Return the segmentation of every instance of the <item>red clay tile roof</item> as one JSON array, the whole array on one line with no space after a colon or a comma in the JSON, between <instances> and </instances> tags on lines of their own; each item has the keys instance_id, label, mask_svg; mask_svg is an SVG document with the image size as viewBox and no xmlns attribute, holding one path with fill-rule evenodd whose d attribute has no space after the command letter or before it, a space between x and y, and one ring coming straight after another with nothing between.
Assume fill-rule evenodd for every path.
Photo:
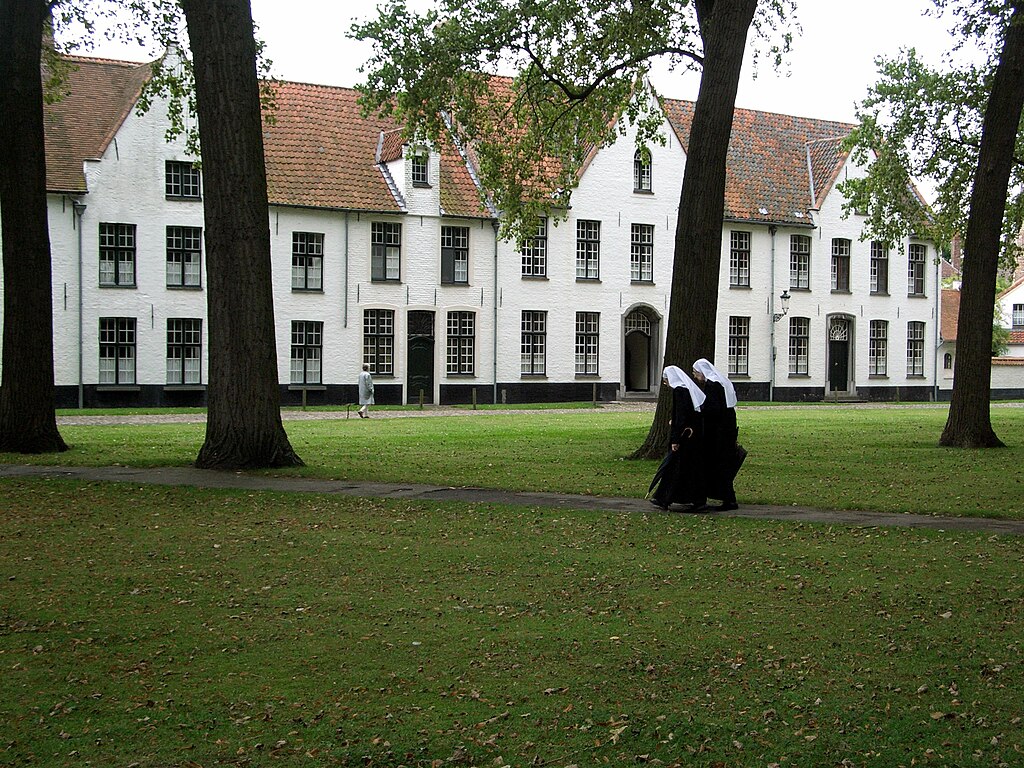
<instances>
[{"instance_id":1,"label":"red clay tile roof","mask_svg":"<svg viewBox=\"0 0 1024 768\"><path fill-rule=\"evenodd\" d=\"M824 197L831 189L846 157L840 147L841 140L854 128L852 124L743 109L736 109L727 162L725 213L726 219L810 226L808 210L819 206ZM663 99L661 103L683 147L687 147L695 102Z\"/></svg>"},{"instance_id":2,"label":"red clay tile roof","mask_svg":"<svg viewBox=\"0 0 1024 768\"><path fill-rule=\"evenodd\" d=\"M992 365L1007 366L1024 366L1024 357L994 357L992 360Z\"/></svg>"},{"instance_id":3,"label":"red clay tile roof","mask_svg":"<svg viewBox=\"0 0 1024 768\"><path fill-rule=\"evenodd\" d=\"M383 163L388 163L401 158L405 141L403 133L401 129L392 129L382 133L379 152L378 162Z\"/></svg>"},{"instance_id":4,"label":"red clay tile roof","mask_svg":"<svg viewBox=\"0 0 1024 768\"><path fill-rule=\"evenodd\" d=\"M957 337L957 326L959 313L960 291L953 289L943 289L941 296L941 315L940 336L943 341L955 342Z\"/></svg>"},{"instance_id":5,"label":"red clay tile roof","mask_svg":"<svg viewBox=\"0 0 1024 768\"><path fill-rule=\"evenodd\" d=\"M400 212L400 208L375 161L381 132L395 129L394 123L374 116L364 118L357 103L358 92L350 89L278 81L274 84L276 107L273 124L263 124L269 200L271 204L336 209Z\"/></svg>"},{"instance_id":6,"label":"red clay tile roof","mask_svg":"<svg viewBox=\"0 0 1024 768\"><path fill-rule=\"evenodd\" d=\"M144 83L151 74L151 64L90 58L67 57L73 67L68 76L65 96L59 101L44 107L45 141L48 192L83 193L87 191L82 162L88 158L99 158L133 107Z\"/></svg>"},{"instance_id":7,"label":"red clay tile roof","mask_svg":"<svg viewBox=\"0 0 1024 768\"><path fill-rule=\"evenodd\" d=\"M1008 340L1009 344L1024 344L1024 329L1011 329Z\"/></svg>"},{"instance_id":8,"label":"red clay tile roof","mask_svg":"<svg viewBox=\"0 0 1024 768\"><path fill-rule=\"evenodd\" d=\"M463 157L452 141L444 141L441 146L440 173L440 197L441 207L445 215L475 218L493 218L492 213L487 210L481 197L480 188L468 169L468 159Z\"/></svg>"}]
</instances>

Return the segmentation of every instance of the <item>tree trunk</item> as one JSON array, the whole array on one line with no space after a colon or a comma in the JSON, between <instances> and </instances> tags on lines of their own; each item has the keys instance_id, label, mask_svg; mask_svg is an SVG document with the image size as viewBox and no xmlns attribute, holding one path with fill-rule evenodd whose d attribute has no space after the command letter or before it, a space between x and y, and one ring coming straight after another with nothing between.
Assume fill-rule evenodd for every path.
<instances>
[{"instance_id":1,"label":"tree trunk","mask_svg":"<svg viewBox=\"0 0 1024 768\"><path fill-rule=\"evenodd\" d=\"M715 348L727 155L747 34L757 5L757 0L704 0L696 5L704 47L704 64L687 147L674 249L673 276L668 319L664 365L677 365L687 372L699 357L715 360ZM643 445L633 454L633 458L657 458L665 452L668 442L671 398L667 388L662 387L653 423Z\"/></svg>"},{"instance_id":2,"label":"tree trunk","mask_svg":"<svg viewBox=\"0 0 1024 768\"><path fill-rule=\"evenodd\" d=\"M985 114L977 168L973 184L966 238L966 247L957 332L957 352L949 415L939 442L942 446L973 448L1003 447L991 426L990 409L992 339L992 320L1003 218L1015 145L1024 104L1024 0L1014 0L1012 17L1008 25Z\"/></svg>"},{"instance_id":3,"label":"tree trunk","mask_svg":"<svg viewBox=\"0 0 1024 768\"><path fill-rule=\"evenodd\" d=\"M212 470L302 465L289 442L281 420L277 369L266 177L253 25L249 0L182 0L193 56L204 178L204 211L206 228L210 370L206 438L195 464Z\"/></svg>"},{"instance_id":4,"label":"tree trunk","mask_svg":"<svg viewBox=\"0 0 1024 768\"><path fill-rule=\"evenodd\" d=\"M2 380L0 384L0 452L39 453L68 450L57 428L55 414L51 259L47 214L43 97L40 66L46 4L37 0L0 0L0 148L0 223L3 247L3 309Z\"/></svg>"}]
</instances>

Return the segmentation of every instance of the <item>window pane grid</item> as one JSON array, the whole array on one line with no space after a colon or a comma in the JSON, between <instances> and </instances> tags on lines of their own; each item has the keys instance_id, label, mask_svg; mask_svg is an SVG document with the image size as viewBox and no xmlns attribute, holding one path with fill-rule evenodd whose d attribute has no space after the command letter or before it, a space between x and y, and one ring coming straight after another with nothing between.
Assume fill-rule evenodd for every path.
<instances>
[{"instance_id":1,"label":"window pane grid","mask_svg":"<svg viewBox=\"0 0 1024 768\"><path fill-rule=\"evenodd\" d=\"M831 290L846 291L850 290L850 269L851 241L843 238L837 238L832 240Z\"/></svg>"},{"instance_id":2,"label":"window pane grid","mask_svg":"<svg viewBox=\"0 0 1024 768\"><path fill-rule=\"evenodd\" d=\"M475 315L471 312L448 312L447 317L447 335L446 368L448 374L473 374L475 369Z\"/></svg>"},{"instance_id":3,"label":"window pane grid","mask_svg":"<svg viewBox=\"0 0 1024 768\"><path fill-rule=\"evenodd\" d=\"M730 236L730 286L750 286L750 233L743 231L731 231Z\"/></svg>"},{"instance_id":4,"label":"window pane grid","mask_svg":"<svg viewBox=\"0 0 1024 768\"><path fill-rule=\"evenodd\" d=\"M541 217L538 221L537 230L535 236L525 239L521 248L522 266L522 276L541 277L546 276L547 236L547 218Z\"/></svg>"},{"instance_id":5,"label":"window pane grid","mask_svg":"<svg viewBox=\"0 0 1024 768\"><path fill-rule=\"evenodd\" d=\"M200 269L202 232L201 228L171 226L166 228L166 285L177 287L198 287L200 283Z\"/></svg>"},{"instance_id":6,"label":"window pane grid","mask_svg":"<svg viewBox=\"0 0 1024 768\"><path fill-rule=\"evenodd\" d=\"M393 374L394 326L394 310L366 309L363 316L363 363L370 365L370 372L376 374L389 375Z\"/></svg>"},{"instance_id":7,"label":"window pane grid","mask_svg":"<svg viewBox=\"0 0 1024 768\"><path fill-rule=\"evenodd\" d=\"M110 285L129 286L135 284L135 269L136 247L135 224L123 224L101 223L99 227L99 285Z\"/></svg>"},{"instance_id":8,"label":"window pane grid","mask_svg":"<svg viewBox=\"0 0 1024 768\"><path fill-rule=\"evenodd\" d=\"M200 376L201 360L201 333L202 321L198 319L167 319L167 384L199 384L201 380Z\"/></svg>"},{"instance_id":9,"label":"window pane grid","mask_svg":"<svg viewBox=\"0 0 1024 768\"><path fill-rule=\"evenodd\" d=\"M401 224L388 222L372 222L371 227L371 280L396 281L400 279Z\"/></svg>"},{"instance_id":10,"label":"window pane grid","mask_svg":"<svg viewBox=\"0 0 1024 768\"><path fill-rule=\"evenodd\" d=\"M653 250L654 226L645 224L631 224L631 281L649 282L653 280Z\"/></svg>"},{"instance_id":11,"label":"window pane grid","mask_svg":"<svg viewBox=\"0 0 1024 768\"><path fill-rule=\"evenodd\" d=\"M200 197L200 170L191 163L178 161L167 161L165 167L165 192L167 196L180 197L191 197L196 198Z\"/></svg>"},{"instance_id":12,"label":"window pane grid","mask_svg":"<svg viewBox=\"0 0 1024 768\"><path fill-rule=\"evenodd\" d=\"M870 322L869 357L869 375L887 375L887 338L888 334L887 321L875 320Z\"/></svg>"},{"instance_id":13,"label":"window pane grid","mask_svg":"<svg viewBox=\"0 0 1024 768\"><path fill-rule=\"evenodd\" d=\"M587 312L576 312L575 360L575 374L596 375L598 371L599 325L599 313Z\"/></svg>"},{"instance_id":14,"label":"window pane grid","mask_svg":"<svg viewBox=\"0 0 1024 768\"><path fill-rule=\"evenodd\" d=\"M105 385L135 384L135 363L136 323L135 318L99 318L99 384Z\"/></svg>"},{"instance_id":15,"label":"window pane grid","mask_svg":"<svg viewBox=\"0 0 1024 768\"><path fill-rule=\"evenodd\" d=\"M730 375L748 375L749 343L749 317L734 317L729 318L729 333L728 366Z\"/></svg>"},{"instance_id":16,"label":"window pane grid","mask_svg":"<svg viewBox=\"0 0 1024 768\"><path fill-rule=\"evenodd\" d=\"M926 249L925 245L917 244L910 244L908 250L908 295L917 296L924 296Z\"/></svg>"},{"instance_id":17,"label":"window pane grid","mask_svg":"<svg viewBox=\"0 0 1024 768\"><path fill-rule=\"evenodd\" d=\"M790 318L789 356L789 375L808 375L809 340L809 318Z\"/></svg>"},{"instance_id":18,"label":"window pane grid","mask_svg":"<svg viewBox=\"0 0 1024 768\"><path fill-rule=\"evenodd\" d=\"M521 361L521 374L545 374L546 327L546 313L542 311L522 311Z\"/></svg>"},{"instance_id":19,"label":"window pane grid","mask_svg":"<svg viewBox=\"0 0 1024 768\"><path fill-rule=\"evenodd\" d=\"M881 243L874 240L871 244L870 289L871 293L888 294L888 281L889 259L888 249Z\"/></svg>"},{"instance_id":20,"label":"window pane grid","mask_svg":"<svg viewBox=\"0 0 1024 768\"><path fill-rule=\"evenodd\" d=\"M810 248L811 238L804 235L791 235L790 242L790 288L809 289Z\"/></svg>"},{"instance_id":21,"label":"window pane grid","mask_svg":"<svg viewBox=\"0 0 1024 768\"><path fill-rule=\"evenodd\" d=\"M442 283L468 283L468 259L469 229L465 227L442 226L441 233Z\"/></svg>"},{"instance_id":22,"label":"window pane grid","mask_svg":"<svg viewBox=\"0 0 1024 768\"><path fill-rule=\"evenodd\" d=\"M291 328L291 373L290 380L292 384L321 384L322 339L323 323L318 321L292 321Z\"/></svg>"},{"instance_id":23,"label":"window pane grid","mask_svg":"<svg viewBox=\"0 0 1024 768\"><path fill-rule=\"evenodd\" d=\"M323 245L324 237L323 233L303 232L293 232L292 245L292 288L296 290L322 290Z\"/></svg>"},{"instance_id":24,"label":"window pane grid","mask_svg":"<svg viewBox=\"0 0 1024 768\"><path fill-rule=\"evenodd\" d=\"M580 220L577 224L576 277L580 279L599 279L600 239L600 221Z\"/></svg>"},{"instance_id":25,"label":"window pane grid","mask_svg":"<svg viewBox=\"0 0 1024 768\"><path fill-rule=\"evenodd\" d=\"M908 323L907 330L907 376L919 376L924 375L924 323L913 321Z\"/></svg>"}]
</instances>

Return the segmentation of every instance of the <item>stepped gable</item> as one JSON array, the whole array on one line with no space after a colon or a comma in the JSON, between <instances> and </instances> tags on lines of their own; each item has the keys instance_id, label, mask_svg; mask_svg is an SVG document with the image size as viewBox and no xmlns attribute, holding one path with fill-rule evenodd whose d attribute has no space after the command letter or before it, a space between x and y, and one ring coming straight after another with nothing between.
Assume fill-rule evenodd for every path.
<instances>
[{"instance_id":1,"label":"stepped gable","mask_svg":"<svg viewBox=\"0 0 1024 768\"><path fill-rule=\"evenodd\" d=\"M378 145L382 131L390 131L396 128L394 122L374 116L363 117L357 102L358 92L352 89L278 81L273 83L275 106L273 123L263 123L269 203L275 205L401 213L401 208L390 191L376 161Z\"/></svg>"},{"instance_id":2,"label":"stepped gable","mask_svg":"<svg viewBox=\"0 0 1024 768\"><path fill-rule=\"evenodd\" d=\"M812 226L808 211L819 206L832 188L848 154L841 150L841 141L856 127L849 123L792 116L746 109L736 109L728 154L725 203L725 219L802 226ZM661 103L672 126L683 147L687 147L695 102L662 98Z\"/></svg>"},{"instance_id":3,"label":"stepped gable","mask_svg":"<svg viewBox=\"0 0 1024 768\"><path fill-rule=\"evenodd\" d=\"M65 57L72 67L68 75L63 98L44 107L45 142L48 192L80 194L88 192L83 167L84 160L101 156L134 106L144 84L151 74L151 64L82 57Z\"/></svg>"}]
</instances>

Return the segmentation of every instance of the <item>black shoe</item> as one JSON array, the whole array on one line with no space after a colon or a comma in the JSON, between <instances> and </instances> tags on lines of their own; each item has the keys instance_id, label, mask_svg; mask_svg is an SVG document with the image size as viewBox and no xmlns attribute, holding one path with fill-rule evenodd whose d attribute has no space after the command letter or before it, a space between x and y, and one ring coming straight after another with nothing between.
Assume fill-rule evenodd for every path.
<instances>
[{"instance_id":1,"label":"black shoe","mask_svg":"<svg viewBox=\"0 0 1024 768\"><path fill-rule=\"evenodd\" d=\"M738 508L738 503L734 501L732 502L724 502L720 505L714 508L714 512L723 512L737 510Z\"/></svg>"}]
</instances>

